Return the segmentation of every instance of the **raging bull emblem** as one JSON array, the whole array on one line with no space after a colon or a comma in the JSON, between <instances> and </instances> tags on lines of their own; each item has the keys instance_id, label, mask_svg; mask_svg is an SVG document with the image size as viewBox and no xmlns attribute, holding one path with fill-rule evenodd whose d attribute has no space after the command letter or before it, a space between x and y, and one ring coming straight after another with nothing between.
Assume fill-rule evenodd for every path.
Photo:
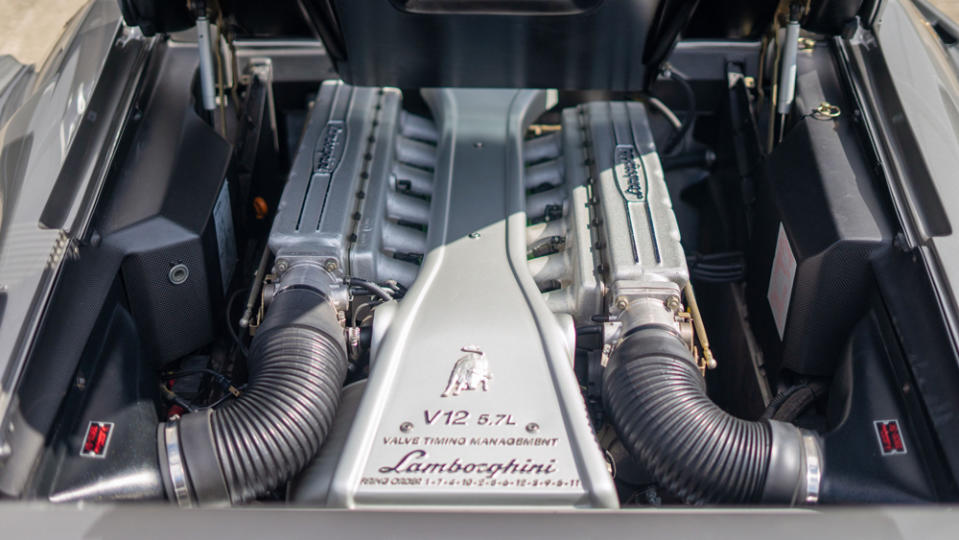
<instances>
[{"instance_id":1,"label":"raging bull emblem","mask_svg":"<svg viewBox=\"0 0 959 540\"><path fill-rule=\"evenodd\" d=\"M457 360L452 371L446 388L441 397L458 396L463 390L475 390L481 387L483 391L488 391L492 377L489 370L489 363L484 353L479 347L471 345L460 349L466 354Z\"/></svg>"}]
</instances>

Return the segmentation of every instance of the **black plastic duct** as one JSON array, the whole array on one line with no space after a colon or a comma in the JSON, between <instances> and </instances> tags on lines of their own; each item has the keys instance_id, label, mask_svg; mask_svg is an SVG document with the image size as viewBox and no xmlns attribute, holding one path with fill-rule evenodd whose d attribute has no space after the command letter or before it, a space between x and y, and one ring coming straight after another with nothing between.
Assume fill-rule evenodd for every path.
<instances>
[{"instance_id":1,"label":"black plastic duct","mask_svg":"<svg viewBox=\"0 0 959 540\"><path fill-rule=\"evenodd\" d=\"M347 369L345 341L333 307L324 294L309 288L288 288L277 293L252 343L249 358L249 383L246 391L236 399L221 408L188 414L179 421L161 426L161 465L168 494L181 505L238 503L251 500L276 488L302 469L314 457L331 429Z\"/></svg>"},{"instance_id":2,"label":"black plastic duct","mask_svg":"<svg viewBox=\"0 0 959 540\"><path fill-rule=\"evenodd\" d=\"M706 394L705 382L688 348L678 336L660 327L643 327L628 335L613 353L604 373L603 384L604 403L622 442L636 461L645 465L659 484L689 503L730 503L763 502L782 504L814 502L818 493L820 466L818 443L792 425L770 420L755 422L738 419L719 408Z\"/></svg>"}]
</instances>

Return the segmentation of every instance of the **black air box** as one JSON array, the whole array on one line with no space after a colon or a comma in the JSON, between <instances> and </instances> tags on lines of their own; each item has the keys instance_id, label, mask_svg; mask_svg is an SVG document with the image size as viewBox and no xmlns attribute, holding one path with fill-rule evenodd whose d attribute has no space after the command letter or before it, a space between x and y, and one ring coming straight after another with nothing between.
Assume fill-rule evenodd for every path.
<instances>
[{"instance_id":1,"label":"black air box","mask_svg":"<svg viewBox=\"0 0 959 540\"><path fill-rule=\"evenodd\" d=\"M147 102L135 134L118 170L111 196L103 201L101 234L105 243L124 253L121 273L131 311L153 362L164 364L207 344L213 339L215 324L221 320L224 281L228 281L236 260L236 251L230 197L224 185L232 149L194 110L191 86L182 84L180 73L194 71L197 65L196 52L188 48L174 48L158 53L156 85Z\"/></svg>"},{"instance_id":2,"label":"black air box","mask_svg":"<svg viewBox=\"0 0 959 540\"><path fill-rule=\"evenodd\" d=\"M849 107L844 101L833 66L825 50L818 49L815 56L803 55L795 117L801 117L766 162L763 180L759 181L750 249L748 288L750 318L766 357L767 371L774 383L781 368L808 375L831 375L853 325L862 317L871 283L870 259L891 244L892 235L886 208L859 143ZM839 105L844 114L835 119L816 118L806 114L825 101Z\"/></svg>"}]
</instances>

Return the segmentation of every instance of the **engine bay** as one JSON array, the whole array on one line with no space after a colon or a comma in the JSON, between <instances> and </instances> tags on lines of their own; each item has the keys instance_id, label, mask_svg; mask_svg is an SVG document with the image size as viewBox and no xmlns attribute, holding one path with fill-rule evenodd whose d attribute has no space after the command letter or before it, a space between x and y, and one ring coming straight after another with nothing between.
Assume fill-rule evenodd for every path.
<instances>
[{"instance_id":1,"label":"engine bay","mask_svg":"<svg viewBox=\"0 0 959 540\"><path fill-rule=\"evenodd\" d=\"M602 90L376 85L385 70L405 84L427 75L360 63L386 54L378 43L338 65L357 85L340 78L323 46L239 39L217 51L216 62L231 66L208 107L194 33L157 36L93 221L96 238L82 244L49 303L51 309L20 385L10 461L0 471L0 489L6 496L55 501L164 501L181 507L268 504L326 508L625 508L679 505L833 505L955 501L954 450L937 426L952 412L926 381L948 341L928 306L933 292L921 264L906 248L837 40L819 35L797 40L795 94L785 115L775 109L778 57L764 41L682 41L656 71L625 74ZM67 388L55 406L45 403L58 383ZM630 90L643 77L652 79L651 91ZM359 14L343 10L344 28Z\"/></svg>"}]
</instances>

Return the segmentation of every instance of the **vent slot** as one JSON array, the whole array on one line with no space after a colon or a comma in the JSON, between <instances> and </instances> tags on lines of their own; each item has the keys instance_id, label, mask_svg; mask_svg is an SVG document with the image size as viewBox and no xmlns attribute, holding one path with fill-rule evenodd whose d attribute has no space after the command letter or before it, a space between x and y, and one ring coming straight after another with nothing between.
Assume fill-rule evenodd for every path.
<instances>
[{"instance_id":1,"label":"vent slot","mask_svg":"<svg viewBox=\"0 0 959 540\"><path fill-rule=\"evenodd\" d=\"M572 272L566 249L568 238L568 191L565 185L565 167L563 158L560 132L554 132L529 139L524 143L524 184L526 189L527 237L527 253L529 269L540 291L559 297L564 289L571 284Z\"/></svg>"},{"instance_id":2,"label":"vent slot","mask_svg":"<svg viewBox=\"0 0 959 540\"><path fill-rule=\"evenodd\" d=\"M438 132L431 119L401 110L391 121L393 135L389 154L372 168L366 190L366 198L359 211L356 238L351 254L354 276L379 282L391 279L409 287L415 279L426 252L434 182L434 169L436 165Z\"/></svg>"}]
</instances>

